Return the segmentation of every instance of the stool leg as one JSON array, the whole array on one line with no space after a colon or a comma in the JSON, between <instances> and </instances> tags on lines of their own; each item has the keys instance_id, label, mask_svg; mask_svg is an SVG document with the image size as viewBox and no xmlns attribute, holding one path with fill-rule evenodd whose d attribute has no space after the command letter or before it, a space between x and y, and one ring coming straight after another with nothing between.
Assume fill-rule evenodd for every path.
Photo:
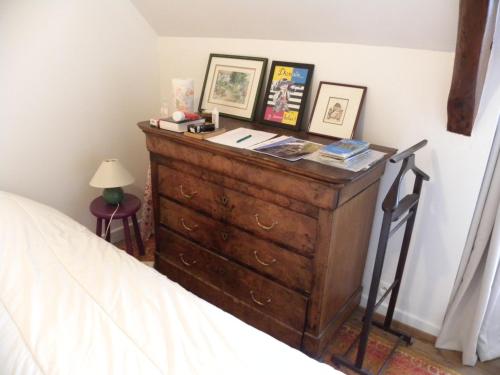
<instances>
[{"instance_id":1,"label":"stool leg","mask_svg":"<svg viewBox=\"0 0 500 375\"><path fill-rule=\"evenodd\" d=\"M96 235L100 237L101 237L102 233L102 220L104 219L100 218L97 218L96 229Z\"/></svg>"},{"instance_id":2,"label":"stool leg","mask_svg":"<svg viewBox=\"0 0 500 375\"><path fill-rule=\"evenodd\" d=\"M107 231L106 235L106 241L111 242L111 227L110 229L109 225L110 221L111 220L105 220L105 229L104 227L105 232ZM108 229L109 226L109 232L108 230L107 232Z\"/></svg>"},{"instance_id":3,"label":"stool leg","mask_svg":"<svg viewBox=\"0 0 500 375\"><path fill-rule=\"evenodd\" d=\"M125 235L126 250L128 254L133 255L133 246L131 238L130 230L128 220L125 216L122 221L123 221L124 237Z\"/></svg>"},{"instance_id":4,"label":"stool leg","mask_svg":"<svg viewBox=\"0 0 500 375\"><path fill-rule=\"evenodd\" d=\"M145 255L145 251L141 235L139 226L137 221L136 214L134 214L132 215L132 219L135 235L135 236L140 255Z\"/></svg>"}]
</instances>

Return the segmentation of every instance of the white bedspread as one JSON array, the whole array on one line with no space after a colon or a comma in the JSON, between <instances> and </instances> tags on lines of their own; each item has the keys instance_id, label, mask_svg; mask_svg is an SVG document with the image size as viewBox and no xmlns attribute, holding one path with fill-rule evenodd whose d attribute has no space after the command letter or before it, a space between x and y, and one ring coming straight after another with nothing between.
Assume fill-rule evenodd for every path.
<instances>
[{"instance_id":1,"label":"white bedspread","mask_svg":"<svg viewBox=\"0 0 500 375\"><path fill-rule=\"evenodd\" d=\"M183 374L330 374L339 373L328 366L315 361L191 294L175 283L99 238L85 228L54 209L12 194L0 192L0 375L65 374L71 375L118 374Z\"/></svg>"}]
</instances>

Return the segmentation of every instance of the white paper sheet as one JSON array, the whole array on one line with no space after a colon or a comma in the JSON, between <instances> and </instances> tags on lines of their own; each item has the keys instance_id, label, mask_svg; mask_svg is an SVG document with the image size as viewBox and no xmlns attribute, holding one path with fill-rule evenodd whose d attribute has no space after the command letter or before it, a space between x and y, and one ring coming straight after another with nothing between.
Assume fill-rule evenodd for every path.
<instances>
[{"instance_id":1,"label":"white paper sheet","mask_svg":"<svg viewBox=\"0 0 500 375\"><path fill-rule=\"evenodd\" d=\"M208 141L224 145L240 148L246 149L250 147L260 143L268 140L276 136L276 134L267 132L244 128L238 128L233 130L226 132L220 135L209 138ZM251 136L243 141L237 142L240 140L248 136Z\"/></svg>"},{"instance_id":2,"label":"white paper sheet","mask_svg":"<svg viewBox=\"0 0 500 375\"><path fill-rule=\"evenodd\" d=\"M260 147L277 142L284 140L288 138L288 136L279 136L274 138L273 138L263 142L253 145L248 147L248 149L253 150L256 148Z\"/></svg>"}]
</instances>

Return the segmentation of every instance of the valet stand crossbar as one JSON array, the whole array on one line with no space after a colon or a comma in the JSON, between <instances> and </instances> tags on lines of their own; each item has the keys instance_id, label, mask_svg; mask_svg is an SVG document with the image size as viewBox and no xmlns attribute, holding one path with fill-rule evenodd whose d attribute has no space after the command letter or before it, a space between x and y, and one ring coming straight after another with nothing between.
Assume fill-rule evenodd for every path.
<instances>
[{"instance_id":1,"label":"valet stand crossbar","mask_svg":"<svg viewBox=\"0 0 500 375\"><path fill-rule=\"evenodd\" d=\"M415 165L415 152L427 144L427 139L422 141L389 159L394 164L402 161L401 168L383 202L382 207L384 214L373 271L371 284L361 332L352 344L343 355L334 355L332 359L336 365L341 365L363 375L371 375L372 373L363 367L370 331L373 325L399 338L377 373L381 374L395 351L401 342L411 345L413 341L412 337L391 327L393 317L410 243L422 187L423 180L429 181L430 177ZM393 283L387 289L377 302L376 300L381 278L387 246L389 238L405 224L406 224L400 255ZM411 170L416 175L412 193L400 198L399 191L404 175ZM390 293L390 299L384 322L372 321L375 311ZM354 364L346 357L358 342L357 354ZM397 222L391 229L392 223Z\"/></svg>"}]
</instances>

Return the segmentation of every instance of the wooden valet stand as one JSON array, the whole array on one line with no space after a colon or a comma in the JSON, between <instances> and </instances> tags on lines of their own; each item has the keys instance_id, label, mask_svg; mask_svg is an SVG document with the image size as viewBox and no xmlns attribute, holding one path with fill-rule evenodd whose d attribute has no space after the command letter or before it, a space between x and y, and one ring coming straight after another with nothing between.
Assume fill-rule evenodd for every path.
<instances>
[{"instance_id":1,"label":"wooden valet stand","mask_svg":"<svg viewBox=\"0 0 500 375\"><path fill-rule=\"evenodd\" d=\"M377 373L381 374L392 355L401 342L411 345L413 340L410 336L391 327L395 308L408 252L419 201L423 180L429 181L430 177L415 165L415 152L427 144L427 139L422 141L389 159L393 164L402 161L401 168L383 202L382 207L384 214L373 271L368 300L363 321L363 326L360 334L343 355L333 355L333 364L341 365L364 375L371 375L370 371L366 370L363 366L370 331L373 325L399 338L386 359ZM406 226L399 259L393 283L388 288L382 297L376 302L388 241L393 234L405 224ZM400 186L404 176L408 171L413 171L415 177L413 192L400 199L399 194ZM384 323L373 321L373 316L375 311L390 293L391 297ZM346 357L358 342L357 354L354 364ZM392 222L400 221L391 229Z\"/></svg>"}]
</instances>

